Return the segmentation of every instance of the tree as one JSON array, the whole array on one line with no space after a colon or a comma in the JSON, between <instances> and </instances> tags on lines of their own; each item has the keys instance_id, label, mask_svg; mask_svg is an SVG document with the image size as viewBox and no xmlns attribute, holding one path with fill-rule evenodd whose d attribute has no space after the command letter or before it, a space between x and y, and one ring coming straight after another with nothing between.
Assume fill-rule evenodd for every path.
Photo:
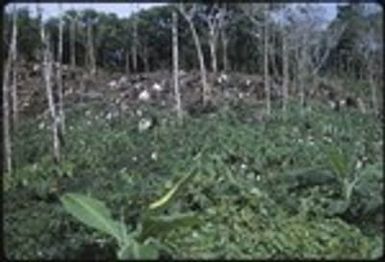
<instances>
[{"instance_id":1,"label":"tree","mask_svg":"<svg viewBox=\"0 0 385 262\"><path fill-rule=\"evenodd\" d=\"M14 129L17 125L18 119L18 113L17 80L17 58L18 60L17 43L18 39L17 35L18 31L17 22L17 13L15 5L14 4L13 11L12 36L11 45L11 51L10 53L12 69L12 84L11 88L12 92L12 113L13 125Z\"/></svg>"},{"instance_id":2,"label":"tree","mask_svg":"<svg viewBox=\"0 0 385 262\"><path fill-rule=\"evenodd\" d=\"M41 21L41 37L43 44L43 66L44 70L43 71L47 96L49 109L52 123L53 141L53 156L55 163L60 163L60 150L59 129L60 118L57 116L57 112L55 106L53 90L52 85L52 64L53 60L52 55L50 48L49 34L45 30L43 21ZM39 10L39 16L41 20L41 10Z\"/></svg>"},{"instance_id":3,"label":"tree","mask_svg":"<svg viewBox=\"0 0 385 262\"><path fill-rule=\"evenodd\" d=\"M209 38L208 37L210 51L211 61L211 68L213 73L216 74L217 72L217 42L220 30L223 26L224 17L225 13L224 14L225 10L226 9L220 8L218 3L214 3L214 4L208 6L207 9L209 10L204 10L204 14L201 16L207 25L208 26Z\"/></svg>"},{"instance_id":4,"label":"tree","mask_svg":"<svg viewBox=\"0 0 385 262\"><path fill-rule=\"evenodd\" d=\"M269 4L258 4L259 6L258 8L255 4L251 4L244 6L243 10L253 25L253 30L254 35L258 38L260 37L261 29L263 30L263 60L264 84L266 100L266 108L267 114L271 114L271 89L270 85L269 62L269 34L270 36L269 27ZM262 16L259 18L255 16Z\"/></svg>"},{"instance_id":5,"label":"tree","mask_svg":"<svg viewBox=\"0 0 385 262\"><path fill-rule=\"evenodd\" d=\"M195 45L198 57L200 69L201 78L203 89L203 104L206 106L209 100L210 100L211 92L210 88L207 82L205 63L201 45L200 40L195 27L193 20L193 18L197 11L197 5L193 3L191 7L187 12L185 4L179 4L178 9L187 22L191 31Z\"/></svg>"},{"instance_id":6,"label":"tree","mask_svg":"<svg viewBox=\"0 0 385 262\"><path fill-rule=\"evenodd\" d=\"M58 94L58 100L59 108L58 112L60 123L61 133L62 137L64 136L65 132L65 122L63 99L63 75L62 71L63 55L63 15L62 6L63 5L59 4L60 13L59 30L58 52L58 65L57 72Z\"/></svg>"},{"instance_id":7,"label":"tree","mask_svg":"<svg viewBox=\"0 0 385 262\"><path fill-rule=\"evenodd\" d=\"M133 71L136 72L137 72L138 69L136 68L138 67L137 62L138 58L137 60L138 53L137 55L138 36L138 20L135 13L133 20L133 42L131 51L132 55L132 59ZM135 9L137 10L137 5Z\"/></svg>"},{"instance_id":8,"label":"tree","mask_svg":"<svg viewBox=\"0 0 385 262\"><path fill-rule=\"evenodd\" d=\"M177 26L178 22L177 18L177 14L175 10L173 10L172 15L172 43L173 57L173 72L174 88L176 103L177 115L179 120L182 121L182 115L181 100L179 88L179 84L178 73L179 69L178 62L178 35Z\"/></svg>"}]
</instances>

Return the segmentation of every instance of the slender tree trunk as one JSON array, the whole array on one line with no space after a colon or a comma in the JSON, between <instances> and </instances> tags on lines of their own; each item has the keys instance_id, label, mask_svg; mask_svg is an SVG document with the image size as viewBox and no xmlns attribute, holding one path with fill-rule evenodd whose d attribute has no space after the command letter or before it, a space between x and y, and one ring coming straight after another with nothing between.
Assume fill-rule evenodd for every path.
<instances>
[{"instance_id":1,"label":"slender tree trunk","mask_svg":"<svg viewBox=\"0 0 385 262\"><path fill-rule=\"evenodd\" d=\"M265 22L264 29L264 81L266 100L266 106L267 114L270 114L271 112L271 98L269 78L269 62L268 58L269 56L268 52L269 48L268 44L269 38L268 24L266 20Z\"/></svg>"},{"instance_id":2,"label":"slender tree trunk","mask_svg":"<svg viewBox=\"0 0 385 262\"><path fill-rule=\"evenodd\" d=\"M206 105L210 99L211 93L211 91L207 82L207 78L205 65L204 58L199 38L196 31L194 26L191 20L189 23L191 31L192 31L193 37L195 44L197 50L200 68L200 72L202 81L203 89L203 104Z\"/></svg>"},{"instance_id":3,"label":"slender tree trunk","mask_svg":"<svg viewBox=\"0 0 385 262\"><path fill-rule=\"evenodd\" d=\"M71 52L70 50L71 56L71 67L74 68L76 67L76 18L72 18L70 24L70 46Z\"/></svg>"},{"instance_id":4,"label":"slender tree trunk","mask_svg":"<svg viewBox=\"0 0 385 262\"><path fill-rule=\"evenodd\" d=\"M145 45L143 48L143 55L144 67L146 73L147 71L147 74L150 70L149 65L149 58L148 49Z\"/></svg>"},{"instance_id":5,"label":"slender tree trunk","mask_svg":"<svg viewBox=\"0 0 385 262\"><path fill-rule=\"evenodd\" d=\"M182 117L181 98L179 88L179 84L178 73L179 69L178 50L178 33L177 28L178 20L176 11L172 11L172 37L173 57L173 71L174 89L176 102L177 116L180 122L182 121Z\"/></svg>"},{"instance_id":6,"label":"slender tree trunk","mask_svg":"<svg viewBox=\"0 0 385 262\"><path fill-rule=\"evenodd\" d=\"M301 106L304 107L305 105L305 76L307 75L305 71L306 71L305 61L306 51L306 42L303 36L302 38L302 44L298 53L299 57L297 57L297 60L299 64L298 81L299 88L300 102Z\"/></svg>"},{"instance_id":7,"label":"slender tree trunk","mask_svg":"<svg viewBox=\"0 0 385 262\"><path fill-rule=\"evenodd\" d=\"M62 139L65 133L65 118L64 114L63 93L63 83L62 74L63 52L63 13L61 4L59 4L60 13L59 30L58 54L58 68L57 72L58 76L57 82L58 80L58 96L59 110L60 130Z\"/></svg>"},{"instance_id":8,"label":"slender tree trunk","mask_svg":"<svg viewBox=\"0 0 385 262\"><path fill-rule=\"evenodd\" d=\"M12 154L10 134L10 119L9 96L9 80L11 65L11 60L10 56L6 59L4 71L3 87L2 94L2 101L3 105L2 107L3 111L2 120L3 124L4 154L4 161L5 173L10 175L12 171Z\"/></svg>"},{"instance_id":9,"label":"slender tree trunk","mask_svg":"<svg viewBox=\"0 0 385 262\"><path fill-rule=\"evenodd\" d=\"M283 99L283 109L286 114L287 110L288 98L289 74L288 56L287 41L287 37L284 32L282 36L282 61L283 63L282 67L283 71L283 81L282 85Z\"/></svg>"},{"instance_id":10,"label":"slender tree trunk","mask_svg":"<svg viewBox=\"0 0 385 262\"><path fill-rule=\"evenodd\" d=\"M222 56L223 62L223 68L224 72L227 72L229 68L228 62L228 58L227 51L228 42L225 30L223 28L221 32L222 47L223 51L222 53L223 57Z\"/></svg>"},{"instance_id":11,"label":"slender tree trunk","mask_svg":"<svg viewBox=\"0 0 385 262\"><path fill-rule=\"evenodd\" d=\"M18 35L17 37L18 32L17 25L17 11L15 6L14 4L13 13L13 18L12 37L11 48L11 52L12 76L12 88L11 86L12 94L12 113L13 127L16 128L18 121L18 106L17 85L17 55L18 57L17 48L17 41Z\"/></svg>"},{"instance_id":12,"label":"slender tree trunk","mask_svg":"<svg viewBox=\"0 0 385 262\"><path fill-rule=\"evenodd\" d=\"M96 73L96 68L95 53L93 39L92 26L89 22L87 25L88 44L89 55L90 71L90 72L93 77Z\"/></svg>"},{"instance_id":13,"label":"slender tree trunk","mask_svg":"<svg viewBox=\"0 0 385 262\"><path fill-rule=\"evenodd\" d=\"M132 60L133 70L136 74L137 72L137 45L138 41L137 28L137 19L135 16L133 23L133 37L132 52L131 50L132 56Z\"/></svg>"},{"instance_id":14,"label":"slender tree trunk","mask_svg":"<svg viewBox=\"0 0 385 262\"><path fill-rule=\"evenodd\" d=\"M371 61L369 61L368 69L368 78L371 90L372 100L372 108L374 113L377 113L378 103L377 98L377 94L376 85L374 80L373 67L373 62ZM369 60L373 60L373 57L372 59Z\"/></svg>"},{"instance_id":15,"label":"slender tree trunk","mask_svg":"<svg viewBox=\"0 0 385 262\"><path fill-rule=\"evenodd\" d=\"M53 156L55 163L60 163L60 153L59 130L59 120L56 114L56 112L53 95L52 86L51 79L52 81L52 55L49 44L49 35L45 34L44 24L41 21L41 37L43 41L44 47L44 56L43 61L45 85L49 108L50 113L52 122L53 142Z\"/></svg>"},{"instance_id":16,"label":"slender tree trunk","mask_svg":"<svg viewBox=\"0 0 385 262\"><path fill-rule=\"evenodd\" d=\"M209 38L209 46L210 50L211 62L212 71L215 75L217 72L217 64L216 47L216 38L214 30L214 28L210 28L209 33L210 37Z\"/></svg>"},{"instance_id":17,"label":"slender tree trunk","mask_svg":"<svg viewBox=\"0 0 385 262\"><path fill-rule=\"evenodd\" d=\"M126 74L129 75L130 73L130 54L128 50L126 50L125 64Z\"/></svg>"}]
</instances>

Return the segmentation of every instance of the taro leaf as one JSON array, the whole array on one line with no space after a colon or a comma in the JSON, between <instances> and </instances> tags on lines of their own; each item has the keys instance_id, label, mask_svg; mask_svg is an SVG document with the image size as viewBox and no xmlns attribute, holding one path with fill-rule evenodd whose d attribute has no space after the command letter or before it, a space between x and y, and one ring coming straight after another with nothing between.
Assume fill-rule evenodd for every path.
<instances>
[{"instance_id":1,"label":"taro leaf","mask_svg":"<svg viewBox=\"0 0 385 262\"><path fill-rule=\"evenodd\" d=\"M330 204L327 209L327 211L328 215L332 216L344 214L348 209L350 204L349 202L351 201L341 200L337 200L335 201L330 203Z\"/></svg>"},{"instance_id":2,"label":"taro leaf","mask_svg":"<svg viewBox=\"0 0 385 262\"><path fill-rule=\"evenodd\" d=\"M170 203L173 198L176 194L187 182L192 176L195 173L191 172L186 176L180 179L165 195L156 201L150 204L148 209L154 211L164 207L169 203Z\"/></svg>"},{"instance_id":3,"label":"taro leaf","mask_svg":"<svg viewBox=\"0 0 385 262\"><path fill-rule=\"evenodd\" d=\"M159 255L157 247L151 244L141 244L134 240L130 240L132 241L126 243L126 245L122 246L118 252L118 258L123 260L126 259L157 259Z\"/></svg>"},{"instance_id":4,"label":"taro leaf","mask_svg":"<svg viewBox=\"0 0 385 262\"><path fill-rule=\"evenodd\" d=\"M383 245L378 245L371 253L370 255L371 259L379 259L384 256L384 250Z\"/></svg>"},{"instance_id":5,"label":"taro leaf","mask_svg":"<svg viewBox=\"0 0 385 262\"><path fill-rule=\"evenodd\" d=\"M104 203L100 201L84 195L73 193L68 193L60 199L66 210L68 212L79 220L83 223L93 228L109 234L114 237L120 242L121 240L121 233L120 231L121 227L118 222L112 220L110 211L107 208Z\"/></svg>"},{"instance_id":6,"label":"taro leaf","mask_svg":"<svg viewBox=\"0 0 385 262\"><path fill-rule=\"evenodd\" d=\"M142 241L149 237L153 237L155 238L158 236L165 235L172 230L182 227L194 226L201 223L200 219L194 214L176 214L171 216L145 216L142 221L143 229L138 239Z\"/></svg>"},{"instance_id":7,"label":"taro leaf","mask_svg":"<svg viewBox=\"0 0 385 262\"><path fill-rule=\"evenodd\" d=\"M339 149L335 147L334 147L329 151L328 156L328 158L330 163L333 170L340 178L345 177L348 175L349 170L348 161L345 154Z\"/></svg>"}]
</instances>

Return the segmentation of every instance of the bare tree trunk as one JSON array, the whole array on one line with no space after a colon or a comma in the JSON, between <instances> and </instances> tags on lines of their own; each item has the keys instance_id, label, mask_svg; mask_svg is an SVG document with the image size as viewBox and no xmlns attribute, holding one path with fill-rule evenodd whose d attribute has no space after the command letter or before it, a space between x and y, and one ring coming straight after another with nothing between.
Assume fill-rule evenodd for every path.
<instances>
[{"instance_id":1,"label":"bare tree trunk","mask_svg":"<svg viewBox=\"0 0 385 262\"><path fill-rule=\"evenodd\" d=\"M96 73L96 65L95 56L94 45L93 40L92 27L91 23L88 23L87 26L88 45L89 55L90 71L91 75L95 75Z\"/></svg>"},{"instance_id":2,"label":"bare tree trunk","mask_svg":"<svg viewBox=\"0 0 385 262\"><path fill-rule=\"evenodd\" d=\"M288 94L289 78L289 74L288 55L287 41L287 37L284 32L282 36L282 53L283 59L282 57L283 66L282 64L283 72L283 81L282 85L283 97L283 109L285 113L287 112Z\"/></svg>"},{"instance_id":3,"label":"bare tree trunk","mask_svg":"<svg viewBox=\"0 0 385 262\"><path fill-rule=\"evenodd\" d=\"M178 33L177 28L178 20L176 11L172 11L172 36L173 56L173 68L174 88L176 102L177 116L180 122L182 122L182 116L181 99L179 87L179 83L178 74L179 69L178 50Z\"/></svg>"},{"instance_id":4,"label":"bare tree trunk","mask_svg":"<svg viewBox=\"0 0 385 262\"><path fill-rule=\"evenodd\" d=\"M298 54L297 60L299 64L298 80L299 89L300 101L301 106L304 107L305 103L305 80L306 72L305 74L306 69L305 67L305 63L306 49L305 51L306 46L306 42L304 39L304 37L302 37L302 43L299 51Z\"/></svg>"},{"instance_id":5,"label":"bare tree trunk","mask_svg":"<svg viewBox=\"0 0 385 262\"><path fill-rule=\"evenodd\" d=\"M223 58L222 56L223 62L223 69L226 73L228 71L229 67L228 62L228 58L227 51L228 41L225 30L223 29L221 32L222 48L223 53L222 51Z\"/></svg>"},{"instance_id":6,"label":"bare tree trunk","mask_svg":"<svg viewBox=\"0 0 385 262\"><path fill-rule=\"evenodd\" d=\"M3 107L2 105L3 113L2 120L3 124L4 154L4 161L5 173L10 175L12 171L12 154L10 134L10 120L9 97L9 80L11 65L10 53L6 61L4 71L3 87L2 94L2 99Z\"/></svg>"},{"instance_id":7,"label":"bare tree trunk","mask_svg":"<svg viewBox=\"0 0 385 262\"><path fill-rule=\"evenodd\" d=\"M179 10L188 23L193 36L194 41L198 57L200 68L201 79L203 87L203 103L205 107L210 100L211 92L210 88L207 82L206 70L205 65L204 58L200 41L194 25L192 20L192 16L187 14L185 10L184 9L183 4L179 4Z\"/></svg>"},{"instance_id":8,"label":"bare tree trunk","mask_svg":"<svg viewBox=\"0 0 385 262\"><path fill-rule=\"evenodd\" d=\"M267 114L270 114L271 112L271 95L270 91L269 74L269 66L268 55L269 45L268 47L269 36L268 25L267 20L265 20L264 31L264 81L266 100L266 104Z\"/></svg>"},{"instance_id":9,"label":"bare tree trunk","mask_svg":"<svg viewBox=\"0 0 385 262\"><path fill-rule=\"evenodd\" d=\"M59 30L58 54L58 69L57 74L58 80L58 98L59 110L60 130L62 137L62 139L65 133L65 118L64 114L63 93L63 83L62 74L63 52L63 15L62 6L63 5L59 4L60 13Z\"/></svg>"},{"instance_id":10,"label":"bare tree trunk","mask_svg":"<svg viewBox=\"0 0 385 262\"><path fill-rule=\"evenodd\" d=\"M71 20L70 29L70 44L71 52L70 50L71 56L71 67L74 68L76 67L76 30L76 18L72 18Z\"/></svg>"},{"instance_id":11,"label":"bare tree trunk","mask_svg":"<svg viewBox=\"0 0 385 262\"><path fill-rule=\"evenodd\" d=\"M132 52L131 50L132 56L132 60L133 70L136 74L137 72L137 45L138 41L137 26L137 18L135 17L133 21L133 37Z\"/></svg>"},{"instance_id":12,"label":"bare tree trunk","mask_svg":"<svg viewBox=\"0 0 385 262\"><path fill-rule=\"evenodd\" d=\"M126 74L129 75L130 73L130 55L128 50L126 50L126 55L125 64Z\"/></svg>"},{"instance_id":13,"label":"bare tree trunk","mask_svg":"<svg viewBox=\"0 0 385 262\"><path fill-rule=\"evenodd\" d=\"M149 59L148 48L145 46L143 46L143 54L144 68L145 72L149 73L148 72L150 71L149 64Z\"/></svg>"},{"instance_id":14,"label":"bare tree trunk","mask_svg":"<svg viewBox=\"0 0 385 262\"><path fill-rule=\"evenodd\" d=\"M56 112L53 95L52 86L51 79L52 81L52 56L51 51L49 45L49 35L46 36L43 22L41 22L41 37L43 41L44 47L44 56L43 60L44 76L47 96L50 113L52 122L53 142L53 157L55 162L59 164L60 158L60 154L59 129L59 120L56 114Z\"/></svg>"},{"instance_id":15,"label":"bare tree trunk","mask_svg":"<svg viewBox=\"0 0 385 262\"><path fill-rule=\"evenodd\" d=\"M215 75L217 72L217 64L216 47L216 38L214 30L214 28L210 28L209 33L209 46L210 50L211 62L212 71Z\"/></svg>"},{"instance_id":16,"label":"bare tree trunk","mask_svg":"<svg viewBox=\"0 0 385 262\"><path fill-rule=\"evenodd\" d=\"M18 31L17 26L17 11L15 6L14 4L13 13L13 18L12 35L10 55L11 59L12 69L12 84L11 88L12 92L12 115L13 125L14 129L17 125L18 121L18 110L17 103L18 105L17 88L17 35Z\"/></svg>"},{"instance_id":17,"label":"bare tree trunk","mask_svg":"<svg viewBox=\"0 0 385 262\"><path fill-rule=\"evenodd\" d=\"M369 60L368 71L368 78L371 90L372 100L372 108L374 113L377 113L378 103L377 98L377 94L376 85L374 80L373 67L373 62L371 62L375 59L373 58Z\"/></svg>"}]
</instances>

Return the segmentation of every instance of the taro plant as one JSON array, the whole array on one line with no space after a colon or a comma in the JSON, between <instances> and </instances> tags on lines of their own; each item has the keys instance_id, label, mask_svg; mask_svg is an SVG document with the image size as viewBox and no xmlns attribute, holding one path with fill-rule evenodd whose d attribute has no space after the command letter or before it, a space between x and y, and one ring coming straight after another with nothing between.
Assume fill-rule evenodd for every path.
<instances>
[{"instance_id":1,"label":"taro plant","mask_svg":"<svg viewBox=\"0 0 385 262\"><path fill-rule=\"evenodd\" d=\"M351 204L352 194L355 187L360 179L359 173L354 171L354 164L353 160L348 157L347 153L342 151L343 150L334 146L329 151L327 155L329 162L331 168L335 174L340 185L343 193L343 199L332 202L328 209L330 214L334 215L337 214L342 214L346 212L349 208Z\"/></svg>"},{"instance_id":2,"label":"taro plant","mask_svg":"<svg viewBox=\"0 0 385 262\"><path fill-rule=\"evenodd\" d=\"M188 175L182 178L163 196L158 200L150 204L141 216L134 231L129 232L123 218L119 222L113 219L110 211L103 202L85 195L73 193L69 193L61 197L61 201L67 211L81 222L95 229L112 236L117 242L118 246L117 255L118 259L156 259L162 244L156 239L177 228L198 225L200 222L199 218L193 213L167 215L161 215L160 211L164 208L174 199L176 194L187 182L192 176L194 172L190 172Z\"/></svg>"}]
</instances>

